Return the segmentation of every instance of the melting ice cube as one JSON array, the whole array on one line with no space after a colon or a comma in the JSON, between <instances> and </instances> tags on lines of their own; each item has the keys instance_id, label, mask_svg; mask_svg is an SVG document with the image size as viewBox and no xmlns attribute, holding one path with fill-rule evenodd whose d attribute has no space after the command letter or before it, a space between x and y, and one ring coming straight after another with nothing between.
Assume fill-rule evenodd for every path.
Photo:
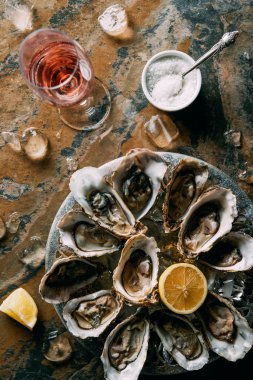
<instances>
[{"instance_id":1,"label":"melting ice cube","mask_svg":"<svg viewBox=\"0 0 253 380\"><path fill-rule=\"evenodd\" d=\"M164 149L170 149L173 141L179 136L179 132L176 126L172 121L169 123L165 124L162 120L158 115L156 115L151 117L151 118L148 122L144 124L144 128L146 133L157 147Z\"/></svg>"},{"instance_id":2,"label":"melting ice cube","mask_svg":"<svg viewBox=\"0 0 253 380\"><path fill-rule=\"evenodd\" d=\"M109 7L104 11L102 15L99 16L98 20L102 29L109 35L116 37L120 37L127 30L128 26L128 20L126 12L124 8L119 4L116 4Z\"/></svg>"}]
</instances>

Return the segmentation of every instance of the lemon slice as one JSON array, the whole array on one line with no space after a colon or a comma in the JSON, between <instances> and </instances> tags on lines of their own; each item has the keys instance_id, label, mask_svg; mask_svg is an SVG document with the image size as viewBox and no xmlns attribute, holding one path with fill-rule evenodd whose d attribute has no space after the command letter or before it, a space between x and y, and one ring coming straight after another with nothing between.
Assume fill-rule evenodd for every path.
<instances>
[{"instance_id":1,"label":"lemon slice","mask_svg":"<svg viewBox=\"0 0 253 380\"><path fill-rule=\"evenodd\" d=\"M165 270L160 277L159 282L159 290L160 296L164 304L172 311L179 314L189 314L197 310L205 300L207 293L207 282L205 277L201 271L196 266L186 263L180 263L172 265Z\"/></svg>"},{"instance_id":2,"label":"lemon slice","mask_svg":"<svg viewBox=\"0 0 253 380\"><path fill-rule=\"evenodd\" d=\"M9 316L28 328L28 329L32 330L37 320L38 310L36 305L33 299L27 291L22 288L18 288L11 293L2 303L0 306L0 310Z\"/></svg>"}]
</instances>

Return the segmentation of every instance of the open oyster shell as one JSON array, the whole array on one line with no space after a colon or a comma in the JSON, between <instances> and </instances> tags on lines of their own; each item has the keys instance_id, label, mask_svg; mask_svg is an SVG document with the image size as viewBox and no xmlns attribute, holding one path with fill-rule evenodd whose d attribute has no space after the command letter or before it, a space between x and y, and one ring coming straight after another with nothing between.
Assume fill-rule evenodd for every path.
<instances>
[{"instance_id":1,"label":"open oyster shell","mask_svg":"<svg viewBox=\"0 0 253 380\"><path fill-rule=\"evenodd\" d=\"M201 262L215 269L224 271L228 272L245 271L251 269L253 266L253 238L245 233L239 232L231 232L225 236L221 239L212 247L210 251L206 252L199 256Z\"/></svg>"},{"instance_id":2,"label":"open oyster shell","mask_svg":"<svg viewBox=\"0 0 253 380\"><path fill-rule=\"evenodd\" d=\"M102 227L108 230L117 236L125 238L135 234L139 229L142 231L146 231L145 227L136 221L133 215L124 203L118 194L105 180L97 168L91 167L86 167L75 172L70 179L70 189L75 199L83 208L86 213L96 222Z\"/></svg>"},{"instance_id":3,"label":"open oyster shell","mask_svg":"<svg viewBox=\"0 0 253 380\"><path fill-rule=\"evenodd\" d=\"M206 337L211 349L217 354L230 361L235 361L244 357L246 353L250 350L253 344L253 331L249 326L247 321L229 301L222 297L214 293L210 292L207 297L204 303L198 311L204 330Z\"/></svg>"},{"instance_id":4,"label":"open oyster shell","mask_svg":"<svg viewBox=\"0 0 253 380\"><path fill-rule=\"evenodd\" d=\"M178 248L181 254L190 259L194 259L202 252L210 250L214 243L220 238L231 231L233 220L237 215L236 198L231 190L219 187L212 187L201 194L196 203L191 206L182 223L178 238Z\"/></svg>"},{"instance_id":5,"label":"open oyster shell","mask_svg":"<svg viewBox=\"0 0 253 380\"><path fill-rule=\"evenodd\" d=\"M166 233L176 230L179 228L183 219L191 205L195 202L205 186L208 176L208 168L206 164L194 159L188 158L183 158L173 170L168 169L164 177L164 183L166 184L165 193L165 197L163 207L164 229Z\"/></svg>"},{"instance_id":6,"label":"open oyster shell","mask_svg":"<svg viewBox=\"0 0 253 380\"><path fill-rule=\"evenodd\" d=\"M82 297L73 299L67 302L63 310L63 317L66 322L68 330L75 336L85 339L89 337L97 337L102 334L105 329L113 322L121 310L123 303L120 297L109 290L102 290Z\"/></svg>"},{"instance_id":7,"label":"open oyster shell","mask_svg":"<svg viewBox=\"0 0 253 380\"><path fill-rule=\"evenodd\" d=\"M103 363L105 376L106 380L127 380L125 379L137 380L146 359L149 338L150 328L149 322L142 313L139 313L131 316L115 327L106 339L101 359Z\"/></svg>"},{"instance_id":8,"label":"open oyster shell","mask_svg":"<svg viewBox=\"0 0 253 380\"><path fill-rule=\"evenodd\" d=\"M89 258L87 257L101 256L105 254L114 252L119 249L120 241L116 237L97 225L80 211L70 211L64 215L58 224L58 227L60 234L62 244L72 248L75 253L79 256Z\"/></svg>"},{"instance_id":9,"label":"open oyster shell","mask_svg":"<svg viewBox=\"0 0 253 380\"><path fill-rule=\"evenodd\" d=\"M157 279L159 264L157 254L160 251L153 236L149 238L144 235L140 234L135 236L134 236L127 241L122 251L118 265L114 271L113 276L113 285L115 289L124 299L132 304L146 304L146 305L157 302Z\"/></svg>"},{"instance_id":10,"label":"open oyster shell","mask_svg":"<svg viewBox=\"0 0 253 380\"><path fill-rule=\"evenodd\" d=\"M41 296L46 302L56 304L68 301L72 293L94 282L97 277L99 273L96 265L93 264L84 259L72 257L62 258L55 261L51 268L42 278L40 283L39 290Z\"/></svg>"},{"instance_id":11,"label":"open oyster shell","mask_svg":"<svg viewBox=\"0 0 253 380\"><path fill-rule=\"evenodd\" d=\"M208 363L209 355L204 338L202 335L187 318L164 311L157 311L152 314L152 321L154 325L154 328L161 340L164 347L181 367L187 370L198 370Z\"/></svg>"},{"instance_id":12,"label":"open oyster shell","mask_svg":"<svg viewBox=\"0 0 253 380\"><path fill-rule=\"evenodd\" d=\"M136 219L140 220L150 209L155 202L158 193L160 189L162 180L167 167L167 165L159 155L147 149L134 149L129 152L122 160L119 166L112 175L112 182L114 188L134 215Z\"/></svg>"}]
</instances>

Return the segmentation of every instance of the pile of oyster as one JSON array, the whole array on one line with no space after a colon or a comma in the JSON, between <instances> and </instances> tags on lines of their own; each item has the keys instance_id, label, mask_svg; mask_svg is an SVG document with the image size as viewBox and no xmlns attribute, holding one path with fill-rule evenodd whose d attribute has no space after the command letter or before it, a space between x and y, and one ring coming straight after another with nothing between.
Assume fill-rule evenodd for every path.
<instances>
[{"instance_id":1,"label":"pile of oyster","mask_svg":"<svg viewBox=\"0 0 253 380\"><path fill-rule=\"evenodd\" d=\"M231 302L210 290L204 303L194 315L183 316L171 313L160 301L157 288L158 278L165 268L175 262L190 262L212 273L247 271L253 266L253 238L240 231L233 231L233 223L238 215L236 197L230 189L209 185L207 164L192 158L182 158L176 165L166 162L156 153L143 149L134 149L121 159L115 170L107 172L102 168L86 167L74 173L69 181L72 195L81 207L75 207L63 216L58 225L62 245L70 250L71 256L57 258L51 268L41 280L40 293L44 300L53 304L63 303L63 317L68 329L73 335L82 339L107 336L101 358L104 366L105 378L109 380L138 378L147 356L150 333L157 335L168 355L187 371L201 369L209 360L209 350L231 361L243 358L253 345L253 333L247 321ZM103 288L103 277L107 273L110 286ZM123 311L128 308L128 315Z\"/></svg>"}]
</instances>

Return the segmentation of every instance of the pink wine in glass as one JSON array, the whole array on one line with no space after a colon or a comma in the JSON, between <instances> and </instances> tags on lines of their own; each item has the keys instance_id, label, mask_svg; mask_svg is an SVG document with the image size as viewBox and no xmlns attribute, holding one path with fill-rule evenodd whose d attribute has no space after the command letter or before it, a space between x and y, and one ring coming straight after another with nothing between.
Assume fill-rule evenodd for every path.
<instances>
[{"instance_id":1,"label":"pink wine in glass","mask_svg":"<svg viewBox=\"0 0 253 380\"><path fill-rule=\"evenodd\" d=\"M28 35L22 43L20 48L19 63L21 71L29 87L43 100L58 107L58 111L62 120L70 127L80 130L90 130L98 128L108 116L111 108L111 100L110 95L107 89L100 80L94 77L92 66L87 56L79 44L69 37L59 31L51 29L41 29Z\"/></svg>"},{"instance_id":2,"label":"pink wine in glass","mask_svg":"<svg viewBox=\"0 0 253 380\"><path fill-rule=\"evenodd\" d=\"M93 81L93 75L91 66L88 64L87 59L83 60L78 59L77 52L78 46L70 43L62 41L63 42L54 42L47 45L33 56L29 67L28 78L32 84L41 88L50 102L60 107L72 107L81 103L90 95Z\"/></svg>"}]
</instances>

